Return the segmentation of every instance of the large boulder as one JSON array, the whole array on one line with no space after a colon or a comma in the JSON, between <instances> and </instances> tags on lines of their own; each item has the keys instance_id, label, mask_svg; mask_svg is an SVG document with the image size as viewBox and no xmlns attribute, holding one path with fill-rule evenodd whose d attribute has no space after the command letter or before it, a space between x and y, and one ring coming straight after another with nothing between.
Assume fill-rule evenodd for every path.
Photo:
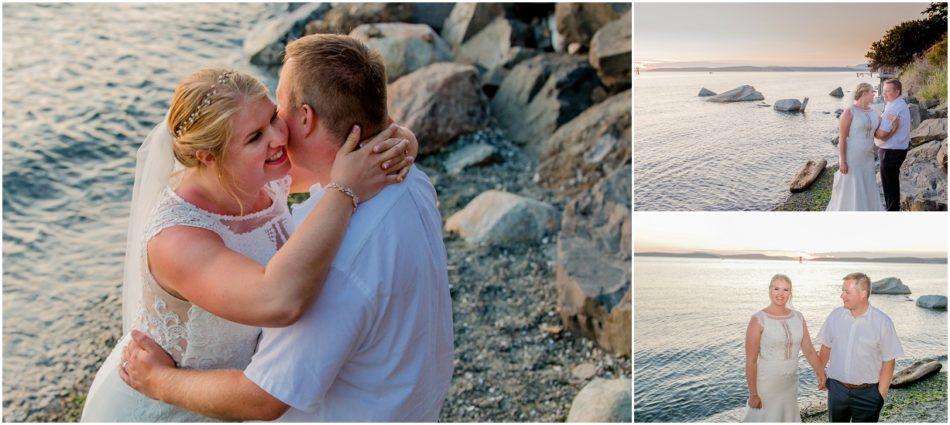
<instances>
[{"instance_id":1,"label":"large boulder","mask_svg":"<svg viewBox=\"0 0 950 425\"><path fill-rule=\"evenodd\" d=\"M940 370L942 366L940 361L932 359L917 360L909 366L894 374L891 380L891 387L902 387L918 381L927 376Z\"/></svg>"},{"instance_id":2,"label":"large boulder","mask_svg":"<svg viewBox=\"0 0 950 425\"><path fill-rule=\"evenodd\" d=\"M903 284L899 278L893 277L888 277L872 283L871 288L871 294L894 295L902 295L911 294L910 288Z\"/></svg>"},{"instance_id":3,"label":"large boulder","mask_svg":"<svg viewBox=\"0 0 950 425\"><path fill-rule=\"evenodd\" d=\"M515 242L539 243L544 236L558 230L559 226L557 209L549 204L501 191L491 190L478 195L466 207L454 214L446 221L445 231L458 234L469 243L494 245Z\"/></svg>"},{"instance_id":4,"label":"large boulder","mask_svg":"<svg viewBox=\"0 0 950 425\"><path fill-rule=\"evenodd\" d=\"M933 118L925 121L921 122L919 126L912 131L910 135L911 139L911 146L915 147L934 140L942 140L948 138L947 125L947 118Z\"/></svg>"},{"instance_id":5,"label":"large boulder","mask_svg":"<svg viewBox=\"0 0 950 425\"><path fill-rule=\"evenodd\" d=\"M912 211L947 211L947 171L946 167L947 153L947 139L940 141L931 141L910 150L900 169L901 209Z\"/></svg>"},{"instance_id":6,"label":"large boulder","mask_svg":"<svg viewBox=\"0 0 950 425\"><path fill-rule=\"evenodd\" d=\"M331 5L324 3L308 3L292 11L291 13L261 22L250 31L243 42L243 49L245 56L249 58L251 63L274 70L282 64L285 46L290 41L303 35L306 24L323 16L331 9Z\"/></svg>"},{"instance_id":7,"label":"large boulder","mask_svg":"<svg viewBox=\"0 0 950 425\"><path fill-rule=\"evenodd\" d=\"M558 241L556 268L556 287L558 295L558 311L565 326L573 332L595 341L602 349L621 355L630 355L632 350L631 339L632 308L631 303L631 276L629 267L631 256L631 168L629 164L605 178L589 191L582 192L565 206Z\"/></svg>"},{"instance_id":8,"label":"large boulder","mask_svg":"<svg viewBox=\"0 0 950 425\"><path fill-rule=\"evenodd\" d=\"M744 85L723 93L710 97L705 100L720 103L746 101L757 101L764 100L764 96L760 92L756 91L754 87L749 85Z\"/></svg>"},{"instance_id":9,"label":"large boulder","mask_svg":"<svg viewBox=\"0 0 950 425\"><path fill-rule=\"evenodd\" d=\"M348 34L359 26L365 24L408 21L413 15L413 5L405 3L340 3L335 6L320 19L308 23L305 28L305 35L325 33L342 34Z\"/></svg>"},{"instance_id":10,"label":"large boulder","mask_svg":"<svg viewBox=\"0 0 950 425\"><path fill-rule=\"evenodd\" d=\"M820 176L827 166L827 160L823 159L817 161L813 160L809 160L797 174L790 183L790 193L798 193L807 190Z\"/></svg>"},{"instance_id":11,"label":"large boulder","mask_svg":"<svg viewBox=\"0 0 950 425\"><path fill-rule=\"evenodd\" d=\"M505 11L502 5L497 3L457 3L448 17L444 22L441 35L453 48L460 45L471 38L488 25L498 16L504 16Z\"/></svg>"},{"instance_id":12,"label":"large boulder","mask_svg":"<svg viewBox=\"0 0 950 425\"><path fill-rule=\"evenodd\" d=\"M919 307L937 310L947 310L947 297L942 295L925 295L917 298L916 305Z\"/></svg>"},{"instance_id":13,"label":"large boulder","mask_svg":"<svg viewBox=\"0 0 950 425\"><path fill-rule=\"evenodd\" d=\"M774 110L782 112L799 112L802 108L802 102L796 99L781 99L774 102L773 107Z\"/></svg>"},{"instance_id":14,"label":"large boulder","mask_svg":"<svg viewBox=\"0 0 950 425\"><path fill-rule=\"evenodd\" d=\"M703 87L699 92L698 96L701 97L715 96L717 94L716 93Z\"/></svg>"},{"instance_id":15,"label":"large boulder","mask_svg":"<svg viewBox=\"0 0 950 425\"><path fill-rule=\"evenodd\" d=\"M447 62L452 60L452 55L447 44L426 24L390 23L366 24L356 27L349 35L361 41L371 48L379 51L385 62L387 78L390 83L402 76L436 62Z\"/></svg>"},{"instance_id":16,"label":"large boulder","mask_svg":"<svg viewBox=\"0 0 950 425\"><path fill-rule=\"evenodd\" d=\"M522 62L543 53L536 49L516 46L509 49L501 59L499 64L494 68L482 73L482 90L491 98L496 93L500 86L513 68Z\"/></svg>"},{"instance_id":17,"label":"large boulder","mask_svg":"<svg viewBox=\"0 0 950 425\"><path fill-rule=\"evenodd\" d=\"M545 141L542 147L538 169L541 185L548 188L558 190L570 196L590 188L604 176L629 163L632 143L631 130L631 91L627 90L591 107L559 129Z\"/></svg>"},{"instance_id":18,"label":"large boulder","mask_svg":"<svg viewBox=\"0 0 950 425\"><path fill-rule=\"evenodd\" d=\"M556 29L560 36L562 46L566 46L572 43L577 43L583 46L589 46L592 38L597 31L607 24L620 18L625 13L631 9L630 3L556 3L555 10Z\"/></svg>"},{"instance_id":19,"label":"large boulder","mask_svg":"<svg viewBox=\"0 0 950 425\"><path fill-rule=\"evenodd\" d=\"M828 94L831 96L841 98L845 95L841 87L837 87L837 88L833 90Z\"/></svg>"},{"instance_id":20,"label":"large boulder","mask_svg":"<svg viewBox=\"0 0 950 425\"><path fill-rule=\"evenodd\" d=\"M451 63L435 63L404 76L389 85L388 90L389 112L394 121L410 128L420 142L419 153L423 155L433 153L459 136L477 130L488 117L487 100L479 87L479 78L474 66Z\"/></svg>"},{"instance_id":21,"label":"large boulder","mask_svg":"<svg viewBox=\"0 0 950 425\"><path fill-rule=\"evenodd\" d=\"M547 139L557 128L573 119L593 104L594 92L600 85L596 72L587 61L573 56L560 54L544 54L526 60L515 66L502 83L491 102L491 110L501 127L505 129L514 142L526 146L529 151L538 153L541 142Z\"/></svg>"},{"instance_id":22,"label":"large boulder","mask_svg":"<svg viewBox=\"0 0 950 425\"><path fill-rule=\"evenodd\" d=\"M595 378L582 388L575 397L571 405L566 422L606 423L611 422L632 422L631 408L632 404L631 397L632 386L629 378L623 378L608 380L599 378Z\"/></svg>"},{"instance_id":23,"label":"large boulder","mask_svg":"<svg viewBox=\"0 0 950 425\"><path fill-rule=\"evenodd\" d=\"M530 34L528 26L520 21L507 19L503 17L497 17L487 26L467 41L455 49L455 58L457 62L475 65L485 72L489 71L506 64L509 59L509 53L513 47L524 46L526 41Z\"/></svg>"},{"instance_id":24,"label":"large boulder","mask_svg":"<svg viewBox=\"0 0 950 425\"><path fill-rule=\"evenodd\" d=\"M928 110L928 118L947 118L947 114L948 108L946 103L944 103Z\"/></svg>"},{"instance_id":25,"label":"large boulder","mask_svg":"<svg viewBox=\"0 0 950 425\"><path fill-rule=\"evenodd\" d=\"M595 33L592 40L588 57L590 63L596 69L601 80L606 87L614 93L631 87L632 53L631 30L631 15L628 11L622 18L609 23Z\"/></svg>"}]
</instances>

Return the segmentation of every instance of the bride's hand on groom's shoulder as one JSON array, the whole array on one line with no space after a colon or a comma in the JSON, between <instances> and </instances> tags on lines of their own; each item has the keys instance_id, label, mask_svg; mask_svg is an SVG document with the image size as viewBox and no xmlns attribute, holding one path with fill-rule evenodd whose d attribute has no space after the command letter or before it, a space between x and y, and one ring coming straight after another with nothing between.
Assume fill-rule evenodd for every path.
<instances>
[{"instance_id":1,"label":"bride's hand on groom's shoulder","mask_svg":"<svg viewBox=\"0 0 950 425\"><path fill-rule=\"evenodd\" d=\"M138 331L133 331L131 339L123 350L119 373L122 380L132 388L153 399L158 399L156 381L155 377L163 368L176 368L174 360L156 343L146 335Z\"/></svg>"}]
</instances>

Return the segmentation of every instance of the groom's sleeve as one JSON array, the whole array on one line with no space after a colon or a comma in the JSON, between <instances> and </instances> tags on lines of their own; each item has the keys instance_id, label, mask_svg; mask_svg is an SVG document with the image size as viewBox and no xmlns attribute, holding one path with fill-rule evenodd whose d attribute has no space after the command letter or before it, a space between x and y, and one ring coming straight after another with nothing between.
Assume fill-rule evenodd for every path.
<instances>
[{"instance_id":1,"label":"groom's sleeve","mask_svg":"<svg viewBox=\"0 0 950 425\"><path fill-rule=\"evenodd\" d=\"M880 122L879 129L885 132L891 131L892 127L892 123L888 118L888 114L894 114L899 115L894 109L891 105L887 105L884 110L882 114Z\"/></svg>"},{"instance_id":2,"label":"groom's sleeve","mask_svg":"<svg viewBox=\"0 0 950 425\"><path fill-rule=\"evenodd\" d=\"M895 359L904 355L899 339L896 334L896 330L891 320L887 320L884 325L882 330L881 349L882 361L889 361Z\"/></svg>"},{"instance_id":3,"label":"groom's sleeve","mask_svg":"<svg viewBox=\"0 0 950 425\"><path fill-rule=\"evenodd\" d=\"M831 337L833 333L831 330L832 313L828 316L824 322L821 327L817 338L821 345L831 348L833 348L833 342Z\"/></svg>"},{"instance_id":4,"label":"groom's sleeve","mask_svg":"<svg viewBox=\"0 0 950 425\"><path fill-rule=\"evenodd\" d=\"M285 328L266 328L251 363L244 371L245 376L271 395L298 410L313 411L321 402L342 367L358 347L371 323L371 298L367 288L357 277L333 267L328 275L325 286L317 300L297 323Z\"/></svg>"}]
</instances>

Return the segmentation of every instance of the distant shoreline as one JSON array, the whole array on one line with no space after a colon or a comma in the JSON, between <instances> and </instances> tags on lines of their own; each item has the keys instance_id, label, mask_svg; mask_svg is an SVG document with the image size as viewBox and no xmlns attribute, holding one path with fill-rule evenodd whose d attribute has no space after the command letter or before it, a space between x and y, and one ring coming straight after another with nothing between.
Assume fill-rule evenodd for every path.
<instances>
[{"instance_id":1,"label":"distant shoreline","mask_svg":"<svg viewBox=\"0 0 950 425\"><path fill-rule=\"evenodd\" d=\"M785 261L798 261L798 257L778 256L772 256L760 254L718 254L702 252L687 253L635 252L633 257L656 257L679 258L716 259L768 260ZM861 257L842 257L838 258L819 258L807 260L802 260L809 262L852 262L885 263L924 264L946 264L947 260L943 258L896 257L873 258Z\"/></svg>"},{"instance_id":2,"label":"distant shoreline","mask_svg":"<svg viewBox=\"0 0 950 425\"><path fill-rule=\"evenodd\" d=\"M659 72L871 72L869 68L840 67L794 67L772 66L758 67L760 66L733 66L731 67L694 67L672 68L639 69L640 73Z\"/></svg>"}]
</instances>

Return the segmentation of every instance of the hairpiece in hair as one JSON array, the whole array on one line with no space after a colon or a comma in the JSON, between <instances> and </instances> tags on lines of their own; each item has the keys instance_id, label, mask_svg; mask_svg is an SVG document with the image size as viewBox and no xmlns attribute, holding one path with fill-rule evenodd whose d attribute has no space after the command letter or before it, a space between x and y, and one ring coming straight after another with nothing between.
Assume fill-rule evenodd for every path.
<instances>
[{"instance_id":1,"label":"hairpiece in hair","mask_svg":"<svg viewBox=\"0 0 950 425\"><path fill-rule=\"evenodd\" d=\"M219 75L215 83L211 84L208 91L204 96L195 111L191 113L185 121L177 127L175 133L179 139L189 127L194 124L197 119L200 115L202 108L209 106L212 102L212 97L217 93L216 86L224 84L233 75L233 71L227 71Z\"/></svg>"}]
</instances>

